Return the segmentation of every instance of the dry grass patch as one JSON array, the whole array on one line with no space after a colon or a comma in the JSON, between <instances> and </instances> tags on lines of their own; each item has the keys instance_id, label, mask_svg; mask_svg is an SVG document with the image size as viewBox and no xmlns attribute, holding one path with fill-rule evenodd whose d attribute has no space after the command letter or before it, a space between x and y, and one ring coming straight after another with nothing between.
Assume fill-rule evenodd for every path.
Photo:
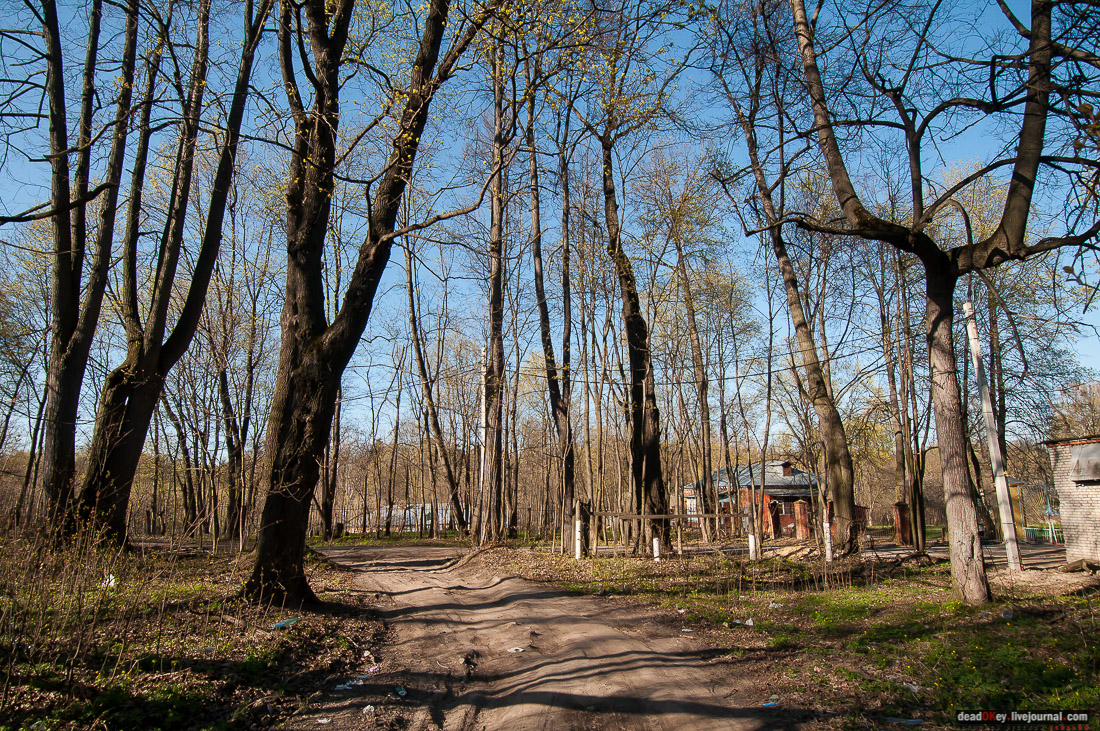
<instances>
[{"instance_id":1,"label":"dry grass patch","mask_svg":"<svg viewBox=\"0 0 1100 731\"><path fill-rule=\"evenodd\" d=\"M221 729L268 727L296 712L334 674L349 671L368 661L382 628L344 587L345 576L322 562L310 561L311 583L328 604L305 611L255 605L237 597L249 566L248 557L233 553L213 555L190 550L107 551L79 542L55 549L40 541L7 537L0 539L0 658L4 672L0 711L0 729Z\"/></svg>"}]
</instances>

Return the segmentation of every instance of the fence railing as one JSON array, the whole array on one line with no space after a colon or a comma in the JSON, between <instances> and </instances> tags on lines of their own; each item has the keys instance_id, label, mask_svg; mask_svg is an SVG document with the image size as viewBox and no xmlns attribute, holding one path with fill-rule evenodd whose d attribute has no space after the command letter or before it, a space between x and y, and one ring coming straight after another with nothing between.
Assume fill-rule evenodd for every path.
<instances>
[{"instance_id":1,"label":"fence railing","mask_svg":"<svg viewBox=\"0 0 1100 731\"><path fill-rule=\"evenodd\" d=\"M1030 543L1058 543L1060 544L1065 542L1063 530L1059 527L1041 526L1027 526L1024 528L1025 534L1025 540Z\"/></svg>"}]
</instances>

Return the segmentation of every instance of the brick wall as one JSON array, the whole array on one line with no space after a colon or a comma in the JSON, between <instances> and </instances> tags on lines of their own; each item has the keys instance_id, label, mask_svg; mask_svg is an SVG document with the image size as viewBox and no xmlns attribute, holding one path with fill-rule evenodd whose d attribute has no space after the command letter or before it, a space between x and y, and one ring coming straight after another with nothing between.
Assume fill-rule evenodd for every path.
<instances>
[{"instance_id":1,"label":"brick wall","mask_svg":"<svg viewBox=\"0 0 1100 731\"><path fill-rule=\"evenodd\" d=\"M1100 483L1094 481L1078 482L1071 477L1075 462L1074 449L1082 441L1047 444L1050 452L1055 488L1059 496L1061 520L1065 538L1067 562L1083 559L1100 563Z\"/></svg>"}]
</instances>

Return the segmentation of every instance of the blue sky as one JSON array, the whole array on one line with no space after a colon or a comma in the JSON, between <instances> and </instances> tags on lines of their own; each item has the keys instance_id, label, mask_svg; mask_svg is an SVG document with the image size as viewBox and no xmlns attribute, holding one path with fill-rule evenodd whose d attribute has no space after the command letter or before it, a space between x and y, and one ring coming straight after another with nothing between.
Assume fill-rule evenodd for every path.
<instances>
[{"instance_id":1,"label":"blue sky","mask_svg":"<svg viewBox=\"0 0 1100 731\"><path fill-rule=\"evenodd\" d=\"M41 202L48 193L48 169L43 163L29 164L14 155L9 157L0 175L0 184L7 193L0 198L0 211L8 214L24 209ZM962 135L940 148L946 158L962 161L985 157L993 152L989 136L980 129L976 128L969 133ZM1100 338L1095 333L1080 337L1074 345L1084 365L1095 367L1100 364ZM1005 21L993 2L972 3L982 22L1005 26ZM368 325L367 336L380 325L378 316L387 316L390 321L400 318L401 302L389 303L380 302L375 321ZM66 33L77 43L82 37L83 26L79 13L70 19ZM260 63L258 71L258 85L271 86L273 79L266 75L273 67L269 64ZM1100 326L1100 306L1095 306L1082 318L1096 326ZM400 274L400 261L391 262L386 281L391 282ZM1012 1L1011 6L1022 14L1026 7L1024 3ZM0 240L11 235L12 227L0 228ZM0 11L0 20L16 22L5 16L8 11ZM361 377L356 375L349 375L349 386ZM277 92L272 98L279 104L282 100ZM11 4L5 3L4 7L10 10Z\"/></svg>"}]
</instances>

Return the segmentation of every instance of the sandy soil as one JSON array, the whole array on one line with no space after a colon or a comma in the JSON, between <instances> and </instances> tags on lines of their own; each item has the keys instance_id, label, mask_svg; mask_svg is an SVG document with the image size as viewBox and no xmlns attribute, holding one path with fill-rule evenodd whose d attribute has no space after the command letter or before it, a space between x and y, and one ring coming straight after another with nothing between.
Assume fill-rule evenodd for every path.
<instances>
[{"instance_id":1,"label":"sandy soil","mask_svg":"<svg viewBox=\"0 0 1100 731\"><path fill-rule=\"evenodd\" d=\"M572 595L510 576L493 575L474 560L458 560L456 549L432 547L340 547L324 551L336 561L355 569L348 583L353 590L372 595L389 635L379 657L364 657L360 670L343 681L352 684L320 695L285 727L293 729L399 728L460 730L473 729L781 729L811 728L813 713L780 707L765 707L773 693L768 681L735 656L709 648L684 625L624 599Z\"/></svg>"}]
</instances>

